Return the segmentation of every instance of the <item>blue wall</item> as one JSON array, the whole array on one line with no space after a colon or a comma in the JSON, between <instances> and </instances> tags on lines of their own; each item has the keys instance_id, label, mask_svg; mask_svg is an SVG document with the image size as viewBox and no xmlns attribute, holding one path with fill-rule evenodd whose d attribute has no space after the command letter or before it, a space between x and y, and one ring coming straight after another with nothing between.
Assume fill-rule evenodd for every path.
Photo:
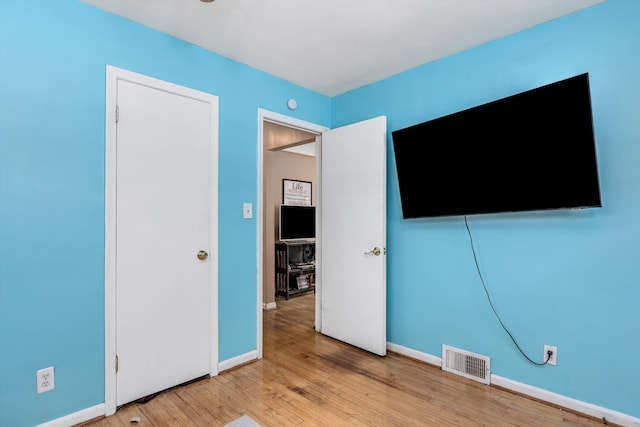
<instances>
[{"instance_id":1,"label":"blue wall","mask_svg":"<svg viewBox=\"0 0 640 427\"><path fill-rule=\"evenodd\" d=\"M640 413L640 340L638 310L640 299L640 142L640 2L636 0L611 0L586 10L409 71L334 98L332 102L333 127L384 114L388 119L388 341L439 357L443 343L490 356L493 374L638 417ZM463 217L423 220L402 220L391 140L391 131L585 72L590 74L595 131L604 208L580 211L472 216L469 220L481 269L496 308L528 356L541 363L544 344L558 346L558 366L536 367L522 357L492 314L476 271Z\"/></svg>"},{"instance_id":2,"label":"blue wall","mask_svg":"<svg viewBox=\"0 0 640 427\"><path fill-rule=\"evenodd\" d=\"M242 219L242 202L257 203L257 108L263 108L326 126L330 126L330 99L186 43L75 1L1 1L0 6L0 426L29 426L72 413L104 402L104 236L105 64L109 64L219 96L219 207L219 357L222 361L256 349L256 221ZM52 392L36 395L35 372L47 366L55 366L56 386ZM295 113L286 109L286 99L296 98L299 106Z\"/></svg>"},{"instance_id":3,"label":"blue wall","mask_svg":"<svg viewBox=\"0 0 640 427\"><path fill-rule=\"evenodd\" d=\"M242 202L256 203L256 161L257 108L263 108L327 126L337 126L383 114L388 117L388 132L583 72L590 72L594 115L604 208L587 211L476 216L469 219L484 276L498 310L526 352L540 361L543 343L558 346L558 367L534 368L519 354L492 315L476 273L463 218L402 221L389 135L388 220L388 337L390 342L439 356L442 342L491 356L495 374L638 417L640 413L638 308L640 267L636 242L640 236L640 125L640 26L640 1L610 0L603 4L330 99L73 0L1 0L0 5L0 426L29 426L104 402L104 168L105 64L109 64L220 96L220 361L256 349L256 223L241 219ZM56 390L40 395L35 394L35 370L49 366L56 366ZM300 107L293 114L284 107L287 98L297 98Z\"/></svg>"}]
</instances>

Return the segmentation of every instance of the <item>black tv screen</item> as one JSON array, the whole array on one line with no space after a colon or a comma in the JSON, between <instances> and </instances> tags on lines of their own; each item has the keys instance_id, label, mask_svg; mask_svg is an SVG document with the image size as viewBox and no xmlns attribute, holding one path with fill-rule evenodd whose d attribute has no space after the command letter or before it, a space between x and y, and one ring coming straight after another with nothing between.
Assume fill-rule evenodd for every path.
<instances>
[{"instance_id":1,"label":"black tv screen","mask_svg":"<svg viewBox=\"0 0 640 427\"><path fill-rule=\"evenodd\" d=\"M314 239L316 235L315 206L280 205L279 236L280 240L305 240Z\"/></svg>"},{"instance_id":2,"label":"black tv screen","mask_svg":"<svg viewBox=\"0 0 640 427\"><path fill-rule=\"evenodd\" d=\"M402 209L404 218L440 217L444 216L594 207L602 207L599 185L588 74L586 73L492 102L392 132L394 150Z\"/></svg>"}]
</instances>

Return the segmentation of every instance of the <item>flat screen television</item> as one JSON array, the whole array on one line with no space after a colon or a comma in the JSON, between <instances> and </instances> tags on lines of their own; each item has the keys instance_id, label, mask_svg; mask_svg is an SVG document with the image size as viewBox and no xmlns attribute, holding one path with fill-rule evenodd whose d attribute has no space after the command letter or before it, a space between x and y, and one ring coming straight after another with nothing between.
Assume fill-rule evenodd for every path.
<instances>
[{"instance_id":1,"label":"flat screen television","mask_svg":"<svg viewBox=\"0 0 640 427\"><path fill-rule=\"evenodd\" d=\"M407 218L440 217L444 216L597 207L602 207L599 184L588 73L586 73L511 96L392 132L393 144L403 216Z\"/></svg>"},{"instance_id":2,"label":"flat screen television","mask_svg":"<svg viewBox=\"0 0 640 427\"><path fill-rule=\"evenodd\" d=\"M316 235L315 206L280 205L279 220L279 238L281 241L294 240L307 240L314 239Z\"/></svg>"}]
</instances>

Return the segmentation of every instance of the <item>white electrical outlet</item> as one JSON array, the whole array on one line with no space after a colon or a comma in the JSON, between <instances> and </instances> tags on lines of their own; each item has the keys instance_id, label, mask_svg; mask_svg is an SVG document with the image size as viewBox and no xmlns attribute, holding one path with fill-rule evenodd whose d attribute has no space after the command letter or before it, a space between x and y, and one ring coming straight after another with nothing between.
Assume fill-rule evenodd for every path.
<instances>
[{"instance_id":1,"label":"white electrical outlet","mask_svg":"<svg viewBox=\"0 0 640 427\"><path fill-rule=\"evenodd\" d=\"M544 345L544 350L543 361L545 361L550 365L554 365L554 367L557 363L557 347L554 346ZM551 356L549 356L548 351L549 351L553 352Z\"/></svg>"},{"instance_id":2,"label":"white electrical outlet","mask_svg":"<svg viewBox=\"0 0 640 427\"><path fill-rule=\"evenodd\" d=\"M41 369L37 371L37 393L42 393L50 391L54 389L54 367L49 367L47 368Z\"/></svg>"}]
</instances>

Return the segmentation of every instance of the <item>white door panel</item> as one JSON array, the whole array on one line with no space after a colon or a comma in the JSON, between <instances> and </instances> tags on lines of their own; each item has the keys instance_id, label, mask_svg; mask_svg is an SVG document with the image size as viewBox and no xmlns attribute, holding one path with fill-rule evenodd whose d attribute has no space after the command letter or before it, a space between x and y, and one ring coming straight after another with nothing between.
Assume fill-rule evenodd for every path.
<instances>
[{"instance_id":1,"label":"white door panel","mask_svg":"<svg viewBox=\"0 0 640 427\"><path fill-rule=\"evenodd\" d=\"M322 133L322 148L321 261L322 310L321 329L322 333L379 355L386 355L386 139L386 117L371 119ZM375 248L380 250L379 256L370 251Z\"/></svg>"},{"instance_id":2,"label":"white door panel","mask_svg":"<svg viewBox=\"0 0 640 427\"><path fill-rule=\"evenodd\" d=\"M211 104L206 102L136 83L119 80L117 88L119 119L117 126L116 207L116 350L119 368L116 381L116 404L120 405L207 374L211 371L211 343L212 337L210 260L198 260L197 254L199 250L210 251L211 185Z\"/></svg>"}]
</instances>

